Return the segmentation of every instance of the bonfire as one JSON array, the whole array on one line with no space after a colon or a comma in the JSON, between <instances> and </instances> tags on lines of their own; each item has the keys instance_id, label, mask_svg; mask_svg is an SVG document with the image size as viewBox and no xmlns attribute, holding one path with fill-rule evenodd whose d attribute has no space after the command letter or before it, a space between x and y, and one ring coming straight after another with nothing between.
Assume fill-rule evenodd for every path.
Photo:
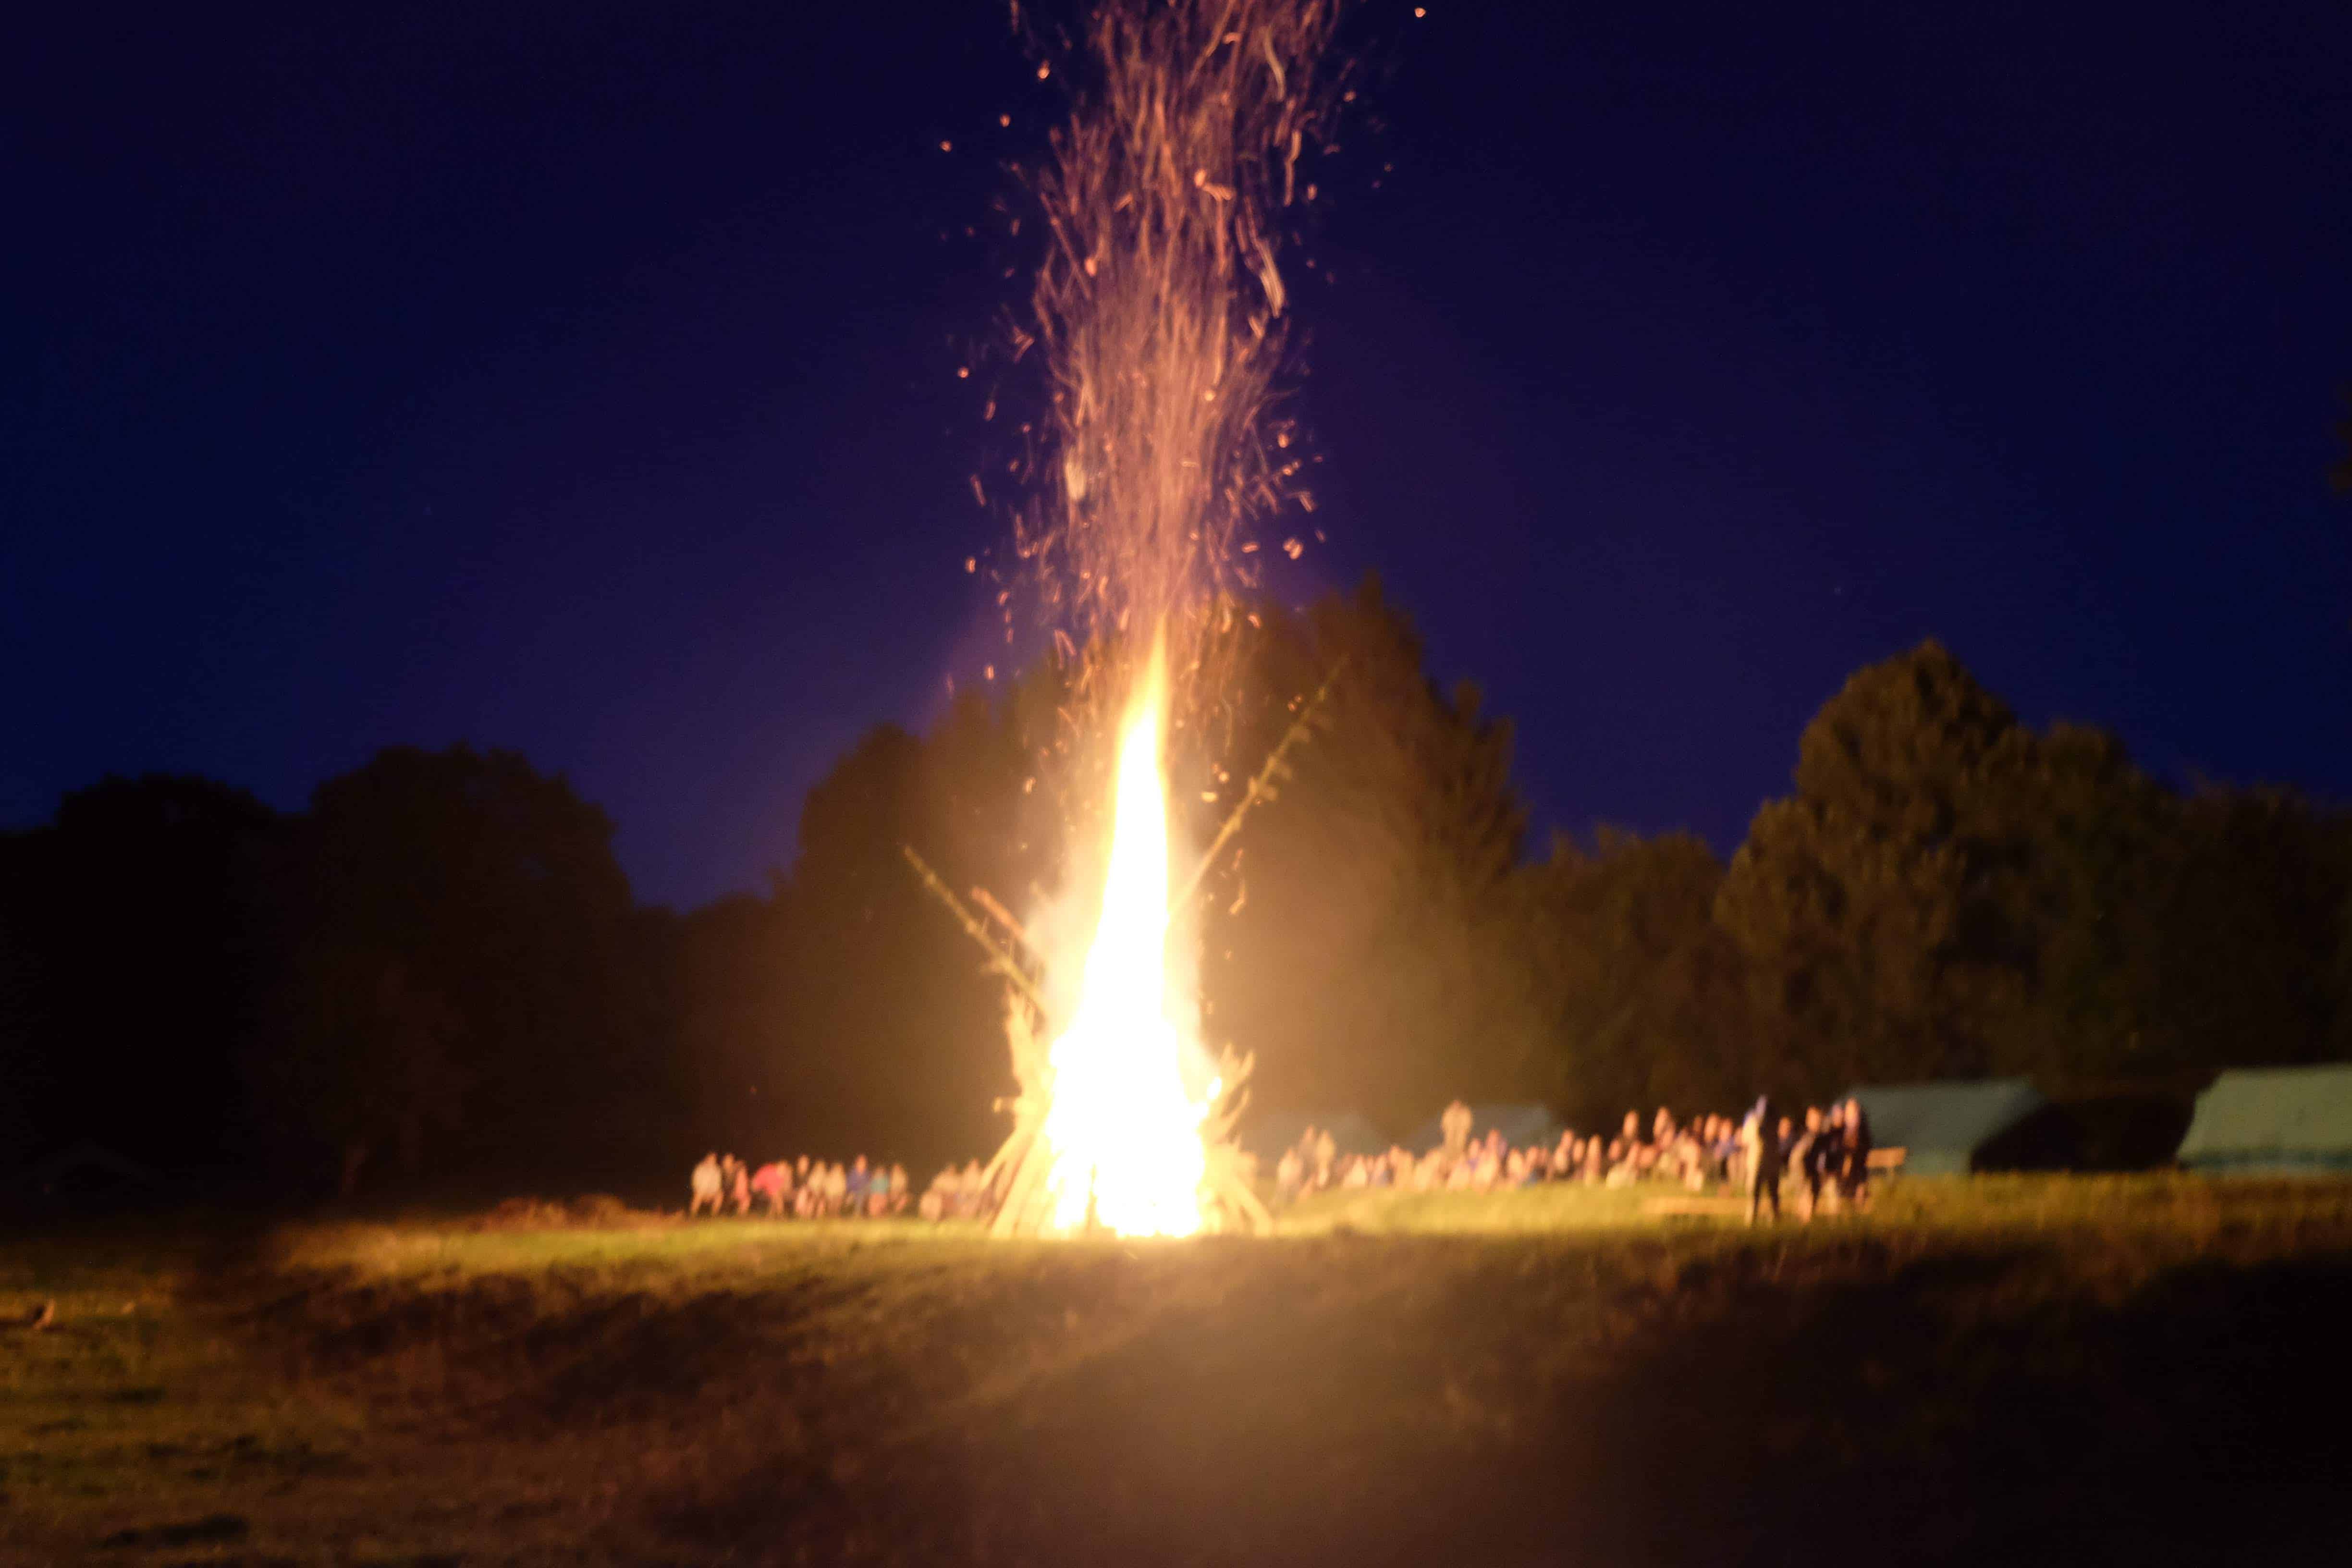
<instances>
[{"instance_id":1,"label":"bonfire","mask_svg":"<svg viewBox=\"0 0 2352 1568\"><path fill-rule=\"evenodd\" d=\"M1302 494L1291 434L1272 415L1287 300L1277 260L1289 216L1316 194L1300 175L1301 154L1322 145L1337 80L1323 68L1338 0L1103 0L1082 39L1072 115L1029 183L1050 237L1014 353L1037 353L1049 411L1033 507L1017 521L1019 555L1057 633L1098 656L1080 662L1071 723L1108 757L1107 843L1101 848L1099 907L1071 952L1043 952L1019 920L982 889L959 897L908 847L908 860L982 946L1007 986L1007 1027L1016 1083L1013 1131L989 1169L1001 1197L994 1235L1186 1236L1268 1224L1234 1133L1252 1059L1200 1040L1191 902L1253 805L1266 796L1286 752L1306 735L1317 702L1308 701L1190 874L1177 877L1167 753L1179 714L1213 712L1222 696L1212 628L1255 582L1246 525Z\"/></svg>"}]
</instances>

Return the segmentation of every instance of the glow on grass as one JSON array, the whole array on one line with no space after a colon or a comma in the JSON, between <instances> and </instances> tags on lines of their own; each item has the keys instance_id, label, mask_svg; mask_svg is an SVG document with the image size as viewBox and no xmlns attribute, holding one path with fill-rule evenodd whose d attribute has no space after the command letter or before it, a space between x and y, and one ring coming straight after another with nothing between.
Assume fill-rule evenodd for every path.
<instances>
[{"instance_id":1,"label":"glow on grass","mask_svg":"<svg viewBox=\"0 0 2352 1568\"><path fill-rule=\"evenodd\" d=\"M1164 658L1156 638L1152 656L1122 719L1114 790L1113 835L1097 926L1084 963L1079 997L1069 1026L1050 1047L1050 1103L1040 1131L1052 1160L1046 1180L1055 1229L1071 1230L1093 1222L1120 1236L1190 1236L1202 1229L1205 1154L1200 1129L1219 1085L1197 1100L1185 1089L1181 1034L1167 1015L1167 954L1170 880L1167 794L1160 761L1166 709Z\"/></svg>"}]
</instances>

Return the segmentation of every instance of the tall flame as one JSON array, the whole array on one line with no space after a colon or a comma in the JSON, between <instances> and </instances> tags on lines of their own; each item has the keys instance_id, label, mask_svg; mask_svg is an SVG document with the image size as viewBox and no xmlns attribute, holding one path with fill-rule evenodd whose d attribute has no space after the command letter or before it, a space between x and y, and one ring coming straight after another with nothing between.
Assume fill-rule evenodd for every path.
<instances>
[{"instance_id":1,"label":"tall flame","mask_svg":"<svg viewBox=\"0 0 2352 1568\"><path fill-rule=\"evenodd\" d=\"M1169 858L1168 807L1160 754L1167 702L1163 652L1156 637L1149 666L1122 719L1115 784L1112 839L1098 922L1085 962L1078 1002L1069 1026L1050 1047L1050 1103L1040 1131L1052 1160L1046 1180L1056 1229L1076 1229L1092 1222L1122 1236L1189 1236L1201 1229L1205 1154L1200 1128L1219 1086L1212 1081L1203 1099L1194 1100L1183 1082L1181 1034L1168 1016Z\"/></svg>"}]
</instances>

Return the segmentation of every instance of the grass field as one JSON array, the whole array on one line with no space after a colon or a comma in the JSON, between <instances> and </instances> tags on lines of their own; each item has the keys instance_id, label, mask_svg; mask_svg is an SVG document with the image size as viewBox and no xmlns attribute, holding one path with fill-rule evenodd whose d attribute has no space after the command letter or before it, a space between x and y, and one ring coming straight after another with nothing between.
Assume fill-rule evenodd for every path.
<instances>
[{"instance_id":1,"label":"grass field","mask_svg":"<svg viewBox=\"0 0 2352 1568\"><path fill-rule=\"evenodd\" d=\"M1888 1560L2344 1562L2352 1552L2352 1401L2336 1387L2352 1308L2352 1183L2231 1183L2147 1176L1898 1184L1870 1215L1775 1229L1643 1215L1640 1194L1559 1188L1495 1195L1327 1196L1295 1212L1271 1241L998 1245L907 1222L809 1226L737 1221L500 1229L461 1219L263 1226L218 1216L11 1237L0 1258L0 1315L56 1300L53 1327L0 1331L0 1563L1510 1563L1811 1562L1826 1550Z\"/></svg>"}]
</instances>

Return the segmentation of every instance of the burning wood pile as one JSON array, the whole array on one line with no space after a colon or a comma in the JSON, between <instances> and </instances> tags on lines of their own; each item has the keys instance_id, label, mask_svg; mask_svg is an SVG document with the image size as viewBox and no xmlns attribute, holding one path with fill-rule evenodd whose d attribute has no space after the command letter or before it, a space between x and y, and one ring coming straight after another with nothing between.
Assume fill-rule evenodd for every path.
<instances>
[{"instance_id":1,"label":"burning wood pile","mask_svg":"<svg viewBox=\"0 0 2352 1568\"><path fill-rule=\"evenodd\" d=\"M1254 1163L1234 1139L1255 1057L1224 1051L1204 1092L1196 1096L1163 1073L1177 1041L1160 1009L1167 920L1152 914L1189 904L1255 805L1272 796L1289 752L1310 735L1338 673L1306 701L1173 900L1166 895L1166 813L1152 714L1159 700L1157 657L1152 676L1130 713L1121 751L1110 875L1106 879L1102 921L1087 956L1088 989L1081 993L1078 1018L1049 1046L1045 1041L1054 1014L1033 967L1044 963L1024 925L984 889L971 889L976 915L909 846L903 850L912 868L983 950L991 969L1008 983L1006 1027L1018 1093L1009 1103L1015 1127L985 1172L989 1189L1004 1194L990 1232L1003 1237L1103 1227L1120 1234L1190 1235L1202 1230L1264 1230L1271 1216L1253 1189Z\"/></svg>"},{"instance_id":2,"label":"burning wood pile","mask_svg":"<svg viewBox=\"0 0 2352 1568\"><path fill-rule=\"evenodd\" d=\"M1255 580L1246 525L1301 493L1291 434L1270 412L1285 345L1286 291L1276 258L1293 210L1315 197L1300 160L1321 147L1339 90L1324 62L1339 0L1103 0L1081 40L1073 114L1028 182L1048 237L1026 320L1013 334L1015 359L1037 350L1048 409L1033 504L1015 527L1019 552L1055 631L1089 649L1068 725L1107 764L1109 784L1099 902L1080 943L1043 943L984 889L962 900L908 847L908 862L980 945L1005 985L1014 1128L988 1170L1001 1198L992 1234L1170 1236L1264 1228L1270 1221L1234 1135L1253 1058L1203 1044L1194 977L1198 889L1253 805L1268 795L1321 698L1307 702L1192 874L1172 887L1168 744L1181 728L1197 736L1222 697L1212 626ZM1074 864L1092 862L1082 828L1070 827Z\"/></svg>"}]
</instances>

